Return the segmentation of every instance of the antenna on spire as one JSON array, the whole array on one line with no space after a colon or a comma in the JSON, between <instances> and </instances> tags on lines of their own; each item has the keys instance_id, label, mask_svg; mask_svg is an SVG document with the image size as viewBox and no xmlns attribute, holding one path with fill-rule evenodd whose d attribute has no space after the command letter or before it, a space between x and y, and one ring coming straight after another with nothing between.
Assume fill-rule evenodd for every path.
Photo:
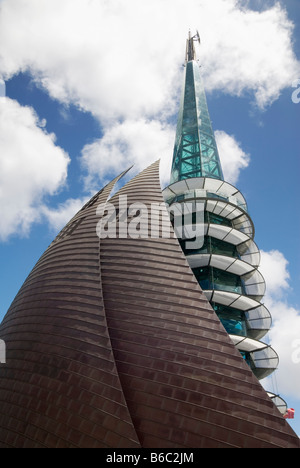
<instances>
[{"instance_id":1,"label":"antenna on spire","mask_svg":"<svg viewBox=\"0 0 300 468\"><path fill-rule=\"evenodd\" d=\"M189 36L187 42L186 58L186 62L193 61L191 60L196 60L196 53L195 46L195 42L197 42L200 44L201 44L200 35L198 30L196 30L196 34L193 36L191 35L191 31L189 31Z\"/></svg>"}]
</instances>

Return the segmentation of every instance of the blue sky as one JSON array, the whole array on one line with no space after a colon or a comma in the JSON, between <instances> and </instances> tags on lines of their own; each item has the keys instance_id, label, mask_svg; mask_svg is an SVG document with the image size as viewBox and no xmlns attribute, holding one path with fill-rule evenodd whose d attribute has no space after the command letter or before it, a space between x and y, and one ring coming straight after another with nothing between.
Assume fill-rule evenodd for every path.
<instances>
[{"instance_id":1,"label":"blue sky","mask_svg":"<svg viewBox=\"0 0 300 468\"><path fill-rule=\"evenodd\" d=\"M256 229L256 242L263 252L262 270L268 285L266 303L274 317L274 328L269 337L281 360L280 367L269 386L273 385L296 411L296 420L290 423L300 435L300 364L292 361L293 343L300 338L300 301L299 297L300 265L299 233L300 105L292 102L293 82L298 79L300 95L300 0L273 1L191 0L188 11L183 0L127 0L125 5L118 0L91 2L71 0L0 0L0 76L6 83L6 99L0 97L0 236L0 321L36 262L59 231L90 195L101 188L106 181L134 163L132 175L162 156L162 184L167 184L175 136L175 125L181 86L186 36L189 28L199 29L202 40L199 56L207 92L208 104L226 176L246 197Z\"/></svg>"}]
</instances>

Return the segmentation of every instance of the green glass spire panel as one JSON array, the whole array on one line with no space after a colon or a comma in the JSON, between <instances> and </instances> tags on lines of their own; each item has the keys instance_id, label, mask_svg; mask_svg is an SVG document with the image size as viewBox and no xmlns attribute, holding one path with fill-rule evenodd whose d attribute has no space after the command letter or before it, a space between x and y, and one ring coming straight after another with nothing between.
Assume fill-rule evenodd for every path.
<instances>
[{"instance_id":1,"label":"green glass spire panel","mask_svg":"<svg viewBox=\"0 0 300 468\"><path fill-rule=\"evenodd\" d=\"M198 63L194 59L186 63L185 74L185 79L179 113L171 177L171 183L190 178L199 177L209 177L224 180L219 156L214 134L212 127L207 105L206 97Z\"/></svg>"}]
</instances>

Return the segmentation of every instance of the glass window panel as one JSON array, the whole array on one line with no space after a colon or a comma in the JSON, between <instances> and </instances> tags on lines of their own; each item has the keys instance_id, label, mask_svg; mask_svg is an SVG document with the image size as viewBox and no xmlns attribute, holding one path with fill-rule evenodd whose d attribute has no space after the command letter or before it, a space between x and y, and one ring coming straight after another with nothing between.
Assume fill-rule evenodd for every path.
<instances>
[{"instance_id":1,"label":"glass window panel","mask_svg":"<svg viewBox=\"0 0 300 468\"><path fill-rule=\"evenodd\" d=\"M207 290L214 289L213 286L211 273L211 269L208 267L203 267L201 268L197 268L193 269L194 274L202 289Z\"/></svg>"},{"instance_id":2,"label":"glass window panel","mask_svg":"<svg viewBox=\"0 0 300 468\"><path fill-rule=\"evenodd\" d=\"M212 268L213 281L214 289L227 291L234 292L242 294L243 291L241 278L239 276L214 268L213 270Z\"/></svg>"},{"instance_id":3,"label":"glass window panel","mask_svg":"<svg viewBox=\"0 0 300 468\"><path fill-rule=\"evenodd\" d=\"M224 256L232 258L238 258L239 255L235 246L221 240L213 238L209 236L205 235L203 245L201 248L185 250L185 245L184 241L180 240L180 244L186 255L203 254L207 253ZM220 259L220 261L223 269L228 267L234 260L229 261L227 257L226 259ZM218 259L212 263L217 267ZM188 227L187 225L185 231ZM245 272L243 270L243 275ZM250 270L248 269L246 272ZM193 229L193 227L190 228Z\"/></svg>"},{"instance_id":4,"label":"glass window panel","mask_svg":"<svg viewBox=\"0 0 300 468\"><path fill-rule=\"evenodd\" d=\"M195 267L193 271L201 287L205 290L209 290L226 291L239 294L244 294L245 292L242 281L240 276L229 273L216 268L206 267Z\"/></svg>"},{"instance_id":5,"label":"glass window panel","mask_svg":"<svg viewBox=\"0 0 300 468\"><path fill-rule=\"evenodd\" d=\"M238 253L236 247L233 245L229 243L222 240L213 238L214 237L209 237L211 249L211 253L219 254L228 256L236 258L238 257Z\"/></svg>"},{"instance_id":6,"label":"glass window panel","mask_svg":"<svg viewBox=\"0 0 300 468\"><path fill-rule=\"evenodd\" d=\"M205 214L205 222L220 225L231 227L232 225L231 221L227 219L226 218L216 214L217 213L213 213L206 211Z\"/></svg>"},{"instance_id":7,"label":"glass window panel","mask_svg":"<svg viewBox=\"0 0 300 468\"><path fill-rule=\"evenodd\" d=\"M233 308L218 304L213 304L213 307L224 327L229 334L241 336L247 336L247 327L245 314L241 311Z\"/></svg>"}]
</instances>

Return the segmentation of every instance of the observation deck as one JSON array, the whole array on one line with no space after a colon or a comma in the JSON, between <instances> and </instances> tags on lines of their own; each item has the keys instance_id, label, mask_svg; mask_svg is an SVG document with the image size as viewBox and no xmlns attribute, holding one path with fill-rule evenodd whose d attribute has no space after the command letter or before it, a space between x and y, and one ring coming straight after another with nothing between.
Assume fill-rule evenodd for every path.
<instances>
[{"instance_id":1,"label":"observation deck","mask_svg":"<svg viewBox=\"0 0 300 468\"><path fill-rule=\"evenodd\" d=\"M179 110L171 173L171 183L163 192L166 204L169 208L170 218L181 247L196 278L214 310L237 348L257 378L262 379L269 375L278 367L278 355L268 344L260 341L270 329L272 322L271 314L262 302L266 290L265 281L259 270L261 255L259 249L254 240L255 228L249 213L246 199L236 187L224 180L222 166L209 113L204 86L196 56L195 42L200 42L199 32L194 36L188 35L184 80ZM283 408L276 394L273 399Z\"/></svg>"},{"instance_id":2,"label":"observation deck","mask_svg":"<svg viewBox=\"0 0 300 468\"><path fill-rule=\"evenodd\" d=\"M254 240L255 231L253 222L249 214L245 198L237 188L225 181L207 177L196 177L181 180L170 185L163 192L164 198L169 209L172 223L188 262L198 282L233 342L257 378L262 379L268 376L277 368L279 359L272 347L260 340L269 332L272 322L271 314L262 302L266 288L265 281L259 270L261 255L259 249ZM196 231L196 224L199 229L199 219L204 220L200 231L203 237L193 248L191 237ZM180 220L184 225L180 233L175 227L180 225ZM189 217L184 217L185 212L189 212Z\"/></svg>"}]
</instances>

